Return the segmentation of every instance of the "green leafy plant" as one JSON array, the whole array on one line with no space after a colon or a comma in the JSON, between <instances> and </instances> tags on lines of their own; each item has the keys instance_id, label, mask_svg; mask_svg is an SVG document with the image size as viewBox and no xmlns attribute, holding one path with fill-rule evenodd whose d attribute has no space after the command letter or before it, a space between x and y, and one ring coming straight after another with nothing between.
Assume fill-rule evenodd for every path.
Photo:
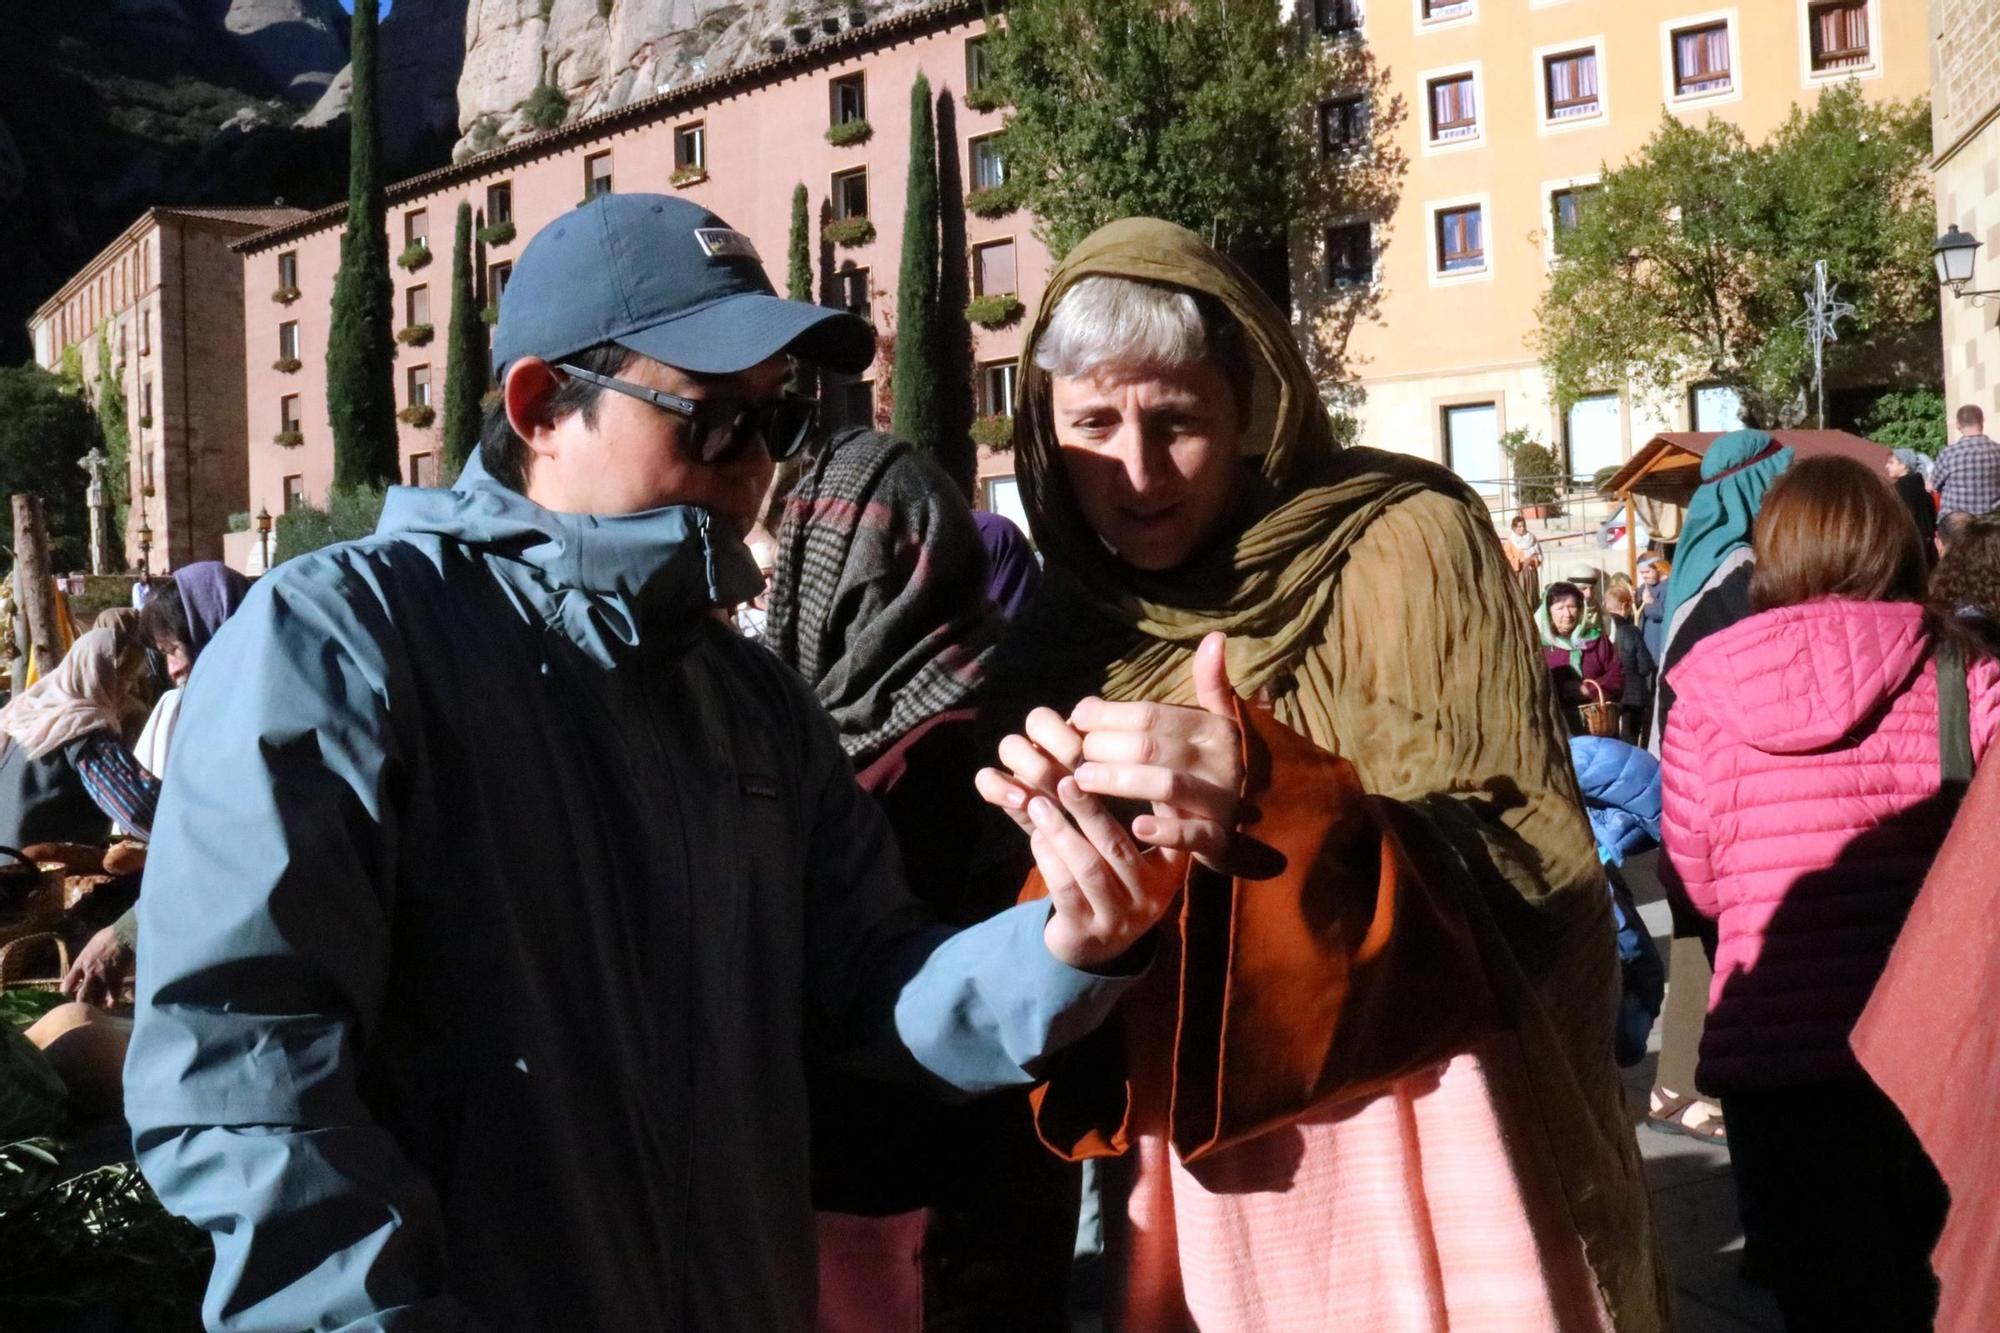
<instances>
[{"instance_id":1,"label":"green leafy plant","mask_svg":"<svg viewBox=\"0 0 2000 1333\"><path fill-rule=\"evenodd\" d=\"M1014 322L1023 314L1024 306L1018 295L1011 292L976 296L968 304L965 311L966 317L971 323L987 328L998 328Z\"/></svg>"},{"instance_id":2,"label":"green leafy plant","mask_svg":"<svg viewBox=\"0 0 2000 1333\"><path fill-rule=\"evenodd\" d=\"M865 217L851 217L829 220L823 225L821 231L822 239L828 243L841 247L855 247L872 241L876 235L876 230L871 220Z\"/></svg>"},{"instance_id":3,"label":"green leafy plant","mask_svg":"<svg viewBox=\"0 0 2000 1333\"><path fill-rule=\"evenodd\" d=\"M17 367L0 367L0 496L26 492L41 494L46 503L48 524L58 569L81 569L87 556L86 475L75 461L106 442L105 430L114 422L100 384L98 411L94 413L88 400L67 390L59 377L31 364ZM114 502L125 497L122 466L114 457L114 470L107 487ZM116 423L122 431L124 406L121 399Z\"/></svg>"},{"instance_id":4,"label":"green leafy plant","mask_svg":"<svg viewBox=\"0 0 2000 1333\"><path fill-rule=\"evenodd\" d=\"M302 502L275 519L274 565L294 557L338 542L359 539L371 535L378 525L386 494L385 488L379 485L365 485L349 488L333 488L324 507Z\"/></svg>"},{"instance_id":5,"label":"green leafy plant","mask_svg":"<svg viewBox=\"0 0 2000 1333\"><path fill-rule=\"evenodd\" d=\"M432 254L426 242L412 240L399 255L396 261L397 265L407 271L414 272L428 265L432 259Z\"/></svg>"},{"instance_id":6,"label":"green leafy plant","mask_svg":"<svg viewBox=\"0 0 2000 1333\"><path fill-rule=\"evenodd\" d=\"M396 341L402 344L412 346L422 346L431 342L435 334L434 325L427 323L407 325L396 333Z\"/></svg>"},{"instance_id":7,"label":"green leafy plant","mask_svg":"<svg viewBox=\"0 0 2000 1333\"><path fill-rule=\"evenodd\" d=\"M417 428L428 428L435 422L437 414L435 408L428 404L413 404L399 411L397 416L400 421Z\"/></svg>"},{"instance_id":8,"label":"green leafy plant","mask_svg":"<svg viewBox=\"0 0 2000 1333\"><path fill-rule=\"evenodd\" d=\"M454 234L450 314L446 336L446 370L442 440L445 468L454 478L476 446L483 421L479 400L492 381L488 334L475 307L474 268L471 239L472 211L469 203L459 203Z\"/></svg>"},{"instance_id":9,"label":"green leafy plant","mask_svg":"<svg viewBox=\"0 0 2000 1333\"><path fill-rule=\"evenodd\" d=\"M516 225L511 219L487 225L479 229L477 234L480 242L489 247L503 247L516 239L517 233Z\"/></svg>"},{"instance_id":10,"label":"green leafy plant","mask_svg":"<svg viewBox=\"0 0 2000 1333\"><path fill-rule=\"evenodd\" d=\"M1560 498L1563 480L1561 463L1556 454L1526 428L1517 428L1504 433L1499 440L1500 451L1509 461L1513 472L1517 502L1523 506L1551 506Z\"/></svg>"},{"instance_id":11,"label":"green leafy plant","mask_svg":"<svg viewBox=\"0 0 2000 1333\"><path fill-rule=\"evenodd\" d=\"M294 373L302 369L302 361L295 357L278 358L273 364L273 369L282 373Z\"/></svg>"},{"instance_id":12,"label":"green leafy plant","mask_svg":"<svg viewBox=\"0 0 2000 1333\"><path fill-rule=\"evenodd\" d=\"M99 371L96 398L97 417L109 463L109 476L117 480L107 487L112 510L110 536L113 550L123 550L130 498L130 431L128 423L128 404L121 379L114 371L110 350L108 319L99 329L98 359Z\"/></svg>"},{"instance_id":13,"label":"green leafy plant","mask_svg":"<svg viewBox=\"0 0 2000 1333\"><path fill-rule=\"evenodd\" d=\"M1877 397L1860 416L1856 426L1864 436L1890 449L1909 448L1931 457L1938 457L1948 442L1947 403L1942 394L1929 387L1887 391Z\"/></svg>"},{"instance_id":14,"label":"green leafy plant","mask_svg":"<svg viewBox=\"0 0 2000 1333\"><path fill-rule=\"evenodd\" d=\"M138 424L141 429L151 429L154 424L154 417L150 414L142 414L138 420Z\"/></svg>"},{"instance_id":15,"label":"green leafy plant","mask_svg":"<svg viewBox=\"0 0 2000 1333\"><path fill-rule=\"evenodd\" d=\"M965 205L968 212L983 219L992 219L1004 216L1019 210L1020 200L1017 193L1003 185L974 190L966 196Z\"/></svg>"},{"instance_id":16,"label":"green leafy plant","mask_svg":"<svg viewBox=\"0 0 2000 1333\"><path fill-rule=\"evenodd\" d=\"M1607 171L1569 227L1554 235L1558 263L1539 309L1537 342L1559 404L1566 405L1607 385L1634 384L1654 403L1674 402L1692 378L1722 383L1738 392L1747 422L1771 428L1801 421L1813 352L1797 323L1816 260L1824 260L1854 314L1827 349L1829 375L1873 363L1900 340L1938 319L1938 288L1930 261L1936 220L1925 166L1931 147L1929 113L1922 102L1871 102L1851 80L1794 109L1788 120L1760 144L1720 117L1696 125L1669 114L1638 153Z\"/></svg>"},{"instance_id":17,"label":"green leafy plant","mask_svg":"<svg viewBox=\"0 0 2000 1333\"><path fill-rule=\"evenodd\" d=\"M563 124L568 114L569 105L567 97L544 78L532 91L520 108L523 122L536 129L549 131Z\"/></svg>"},{"instance_id":18,"label":"green leafy plant","mask_svg":"<svg viewBox=\"0 0 2000 1333\"><path fill-rule=\"evenodd\" d=\"M276 289L272 294L272 301L283 305L288 305L299 300L302 294L299 288L295 286L286 286Z\"/></svg>"},{"instance_id":19,"label":"green leafy plant","mask_svg":"<svg viewBox=\"0 0 2000 1333\"><path fill-rule=\"evenodd\" d=\"M470 129L467 142L469 148L474 155L484 154L502 146L499 131L499 123L493 115L480 116Z\"/></svg>"},{"instance_id":20,"label":"green leafy plant","mask_svg":"<svg viewBox=\"0 0 2000 1333\"><path fill-rule=\"evenodd\" d=\"M227 515L225 530L230 533L238 533L250 531L253 523L253 516L248 510Z\"/></svg>"},{"instance_id":21,"label":"green leafy plant","mask_svg":"<svg viewBox=\"0 0 2000 1333\"><path fill-rule=\"evenodd\" d=\"M273 437L273 443L281 447L292 448L301 446L304 442L304 437L302 432L296 429L278 431Z\"/></svg>"},{"instance_id":22,"label":"green leafy plant","mask_svg":"<svg viewBox=\"0 0 2000 1333\"><path fill-rule=\"evenodd\" d=\"M669 178L669 183L678 189L706 180L709 174L705 166L689 165L676 170Z\"/></svg>"},{"instance_id":23,"label":"green leafy plant","mask_svg":"<svg viewBox=\"0 0 2000 1333\"><path fill-rule=\"evenodd\" d=\"M1013 416L1006 414L990 414L977 417L971 425L971 438L976 445L992 451L1004 451L1011 448L1013 439Z\"/></svg>"},{"instance_id":24,"label":"green leafy plant","mask_svg":"<svg viewBox=\"0 0 2000 1333\"><path fill-rule=\"evenodd\" d=\"M872 137L872 127L866 119L840 122L830 126L825 133L826 141L835 146L846 146L861 143Z\"/></svg>"},{"instance_id":25,"label":"green leafy plant","mask_svg":"<svg viewBox=\"0 0 2000 1333\"><path fill-rule=\"evenodd\" d=\"M499 304L497 300L488 302L479 312L479 316L482 322L489 326L497 325L499 314Z\"/></svg>"},{"instance_id":26,"label":"green leafy plant","mask_svg":"<svg viewBox=\"0 0 2000 1333\"><path fill-rule=\"evenodd\" d=\"M993 110L1005 104L1004 100L990 83L966 91L961 99L964 106L971 110L982 112Z\"/></svg>"}]
</instances>

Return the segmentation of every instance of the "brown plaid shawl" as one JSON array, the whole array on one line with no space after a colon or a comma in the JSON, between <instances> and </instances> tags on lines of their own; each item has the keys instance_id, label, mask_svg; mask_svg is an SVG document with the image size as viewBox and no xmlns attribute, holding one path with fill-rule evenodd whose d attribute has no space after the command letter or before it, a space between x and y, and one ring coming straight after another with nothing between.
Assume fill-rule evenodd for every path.
<instances>
[{"instance_id":1,"label":"brown plaid shawl","mask_svg":"<svg viewBox=\"0 0 2000 1333\"><path fill-rule=\"evenodd\" d=\"M868 430L837 432L804 468L783 507L765 642L807 679L838 728L843 749L859 768L924 720L967 702L979 685L1005 623L986 595L986 558L967 504L944 472L908 442Z\"/></svg>"}]
</instances>

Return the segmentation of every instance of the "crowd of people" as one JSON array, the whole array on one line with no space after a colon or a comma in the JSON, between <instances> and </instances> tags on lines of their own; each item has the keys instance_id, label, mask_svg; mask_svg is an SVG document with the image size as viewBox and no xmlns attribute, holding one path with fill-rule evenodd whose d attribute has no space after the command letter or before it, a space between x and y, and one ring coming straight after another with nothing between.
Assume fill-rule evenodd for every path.
<instances>
[{"instance_id":1,"label":"crowd of people","mask_svg":"<svg viewBox=\"0 0 2000 1333\"><path fill-rule=\"evenodd\" d=\"M251 588L220 566L192 566L77 642L59 668L0 712L0 842L148 843L138 906L83 949L39 1041L77 1084L111 1081L159 1198L212 1236L209 1328L1064 1329L1087 1293L1114 1329L1669 1329L1669 1283L1619 1077L1663 1022L1653 1122L1729 1145L1748 1239L1793 1329L1930 1327L1945 1167L1849 1045L2000 718L2000 518L1953 519L1952 503L2000 505L2000 452L1973 423L1930 473L1948 508L1927 532L1900 456L1880 473L1743 430L1713 444L1676 545L1625 578L1582 564L1543 584L1549 551L1436 464L1337 442L1284 314L1231 260L1172 224L1113 222L1068 251L1028 327L1013 444L1033 545L912 442L861 429L822 435L788 384L795 359L849 373L873 356L873 330L849 313L776 298L750 241L684 199L607 195L525 247L494 331L502 395L453 487L392 492L377 536L289 561ZM1676 936L1662 959L1623 868L1657 844Z\"/></svg>"}]
</instances>

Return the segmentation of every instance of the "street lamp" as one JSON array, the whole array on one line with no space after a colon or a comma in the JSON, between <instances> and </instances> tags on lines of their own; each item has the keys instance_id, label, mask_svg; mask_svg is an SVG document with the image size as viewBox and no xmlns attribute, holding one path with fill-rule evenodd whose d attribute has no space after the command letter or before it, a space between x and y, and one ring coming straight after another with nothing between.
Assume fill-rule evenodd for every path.
<instances>
[{"instance_id":1,"label":"street lamp","mask_svg":"<svg viewBox=\"0 0 2000 1333\"><path fill-rule=\"evenodd\" d=\"M260 509L255 519L256 530L259 534L260 548L260 567L264 570L269 570L269 540L273 524L273 520L266 506L260 505Z\"/></svg>"},{"instance_id":2,"label":"street lamp","mask_svg":"<svg viewBox=\"0 0 2000 1333\"><path fill-rule=\"evenodd\" d=\"M2000 289L1966 291L1966 287L1972 281L1976 262L1976 253L1981 243L1952 223L1944 235L1938 238L1933 249L1934 264L1940 284L1950 289L1954 296L1978 302L1979 298L2000 295Z\"/></svg>"},{"instance_id":3,"label":"street lamp","mask_svg":"<svg viewBox=\"0 0 2000 1333\"><path fill-rule=\"evenodd\" d=\"M143 518L138 533L138 541L141 565L141 577L150 577L149 559L152 543L153 533L148 522Z\"/></svg>"}]
</instances>

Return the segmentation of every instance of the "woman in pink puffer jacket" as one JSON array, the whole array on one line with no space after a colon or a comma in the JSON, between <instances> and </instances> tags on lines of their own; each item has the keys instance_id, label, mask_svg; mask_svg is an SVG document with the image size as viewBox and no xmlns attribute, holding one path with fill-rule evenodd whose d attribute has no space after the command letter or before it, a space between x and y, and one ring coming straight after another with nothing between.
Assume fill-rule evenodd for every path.
<instances>
[{"instance_id":1,"label":"woman in pink puffer jacket","mask_svg":"<svg viewBox=\"0 0 2000 1333\"><path fill-rule=\"evenodd\" d=\"M1720 1093L1739 1190L1770 1243L1773 1277L1789 1329L1927 1329L1934 1295L1927 1259L1943 1217L1943 1190L1900 1114L1864 1076L1847 1043L1951 819L1953 801L1942 793L1937 627L1921 604L1926 568L1910 516L1874 472L1851 460L1823 456L1799 462L1772 487L1757 522L1752 599L1759 613L1701 642L1671 673L1678 699L1663 742L1664 846L1693 903L1720 926L1701 1060L1702 1085ZM1971 754L1982 756L2000 723L2000 666L1980 659L1964 670Z\"/></svg>"}]
</instances>

